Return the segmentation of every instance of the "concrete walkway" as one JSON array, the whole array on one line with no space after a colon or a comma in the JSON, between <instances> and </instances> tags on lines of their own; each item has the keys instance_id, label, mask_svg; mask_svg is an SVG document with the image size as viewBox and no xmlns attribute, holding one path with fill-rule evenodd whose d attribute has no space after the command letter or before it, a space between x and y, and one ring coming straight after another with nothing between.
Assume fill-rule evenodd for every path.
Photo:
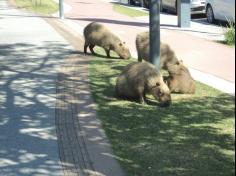
<instances>
[{"instance_id":1,"label":"concrete walkway","mask_svg":"<svg viewBox=\"0 0 236 176\"><path fill-rule=\"evenodd\" d=\"M88 58L83 57L83 55L74 50L81 50L82 39L76 36L71 35L68 28L63 28L56 18L43 18L17 10L7 5L7 0L0 0L0 7L0 106L0 175L9 176L46 176L58 176L62 175L71 176L75 175L84 176L120 176L124 175L112 152L110 145L101 127L100 122L96 117L96 111L90 93L88 84L87 69ZM48 23L52 24L55 28L54 30ZM70 41L68 44L64 37ZM75 44L72 48L73 40Z\"/></svg>"},{"instance_id":2,"label":"concrete walkway","mask_svg":"<svg viewBox=\"0 0 236 176\"><path fill-rule=\"evenodd\" d=\"M58 148L55 124L55 106L56 88L55 84L57 77L57 72L60 66L63 62L63 58L70 54L72 49L65 40L61 37L42 19L19 11L13 8L8 6L6 0L0 0L0 69L2 72L0 79L0 175L8 176L19 175L29 176L34 175L46 175L50 176L57 175L64 175L59 162Z\"/></svg>"},{"instance_id":3,"label":"concrete walkway","mask_svg":"<svg viewBox=\"0 0 236 176\"><path fill-rule=\"evenodd\" d=\"M172 23L169 28L166 20L165 23L161 27L161 40L171 46L176 53L178 58L184 61L185 65L189 67L190 71L194 78L194 79L204 83L229 94L235 95L235 49L222 44L206 40L206 33L212 36L222 37L220 28L214 26L212 27L207 24L197 25L196 20L193 24L194 24L191 29L181 30L177 29ZM69 26L82 35L83 28L92 21L103 23L115 33L120 36L121 39L125 41L131 50L134 57L136 57L135 39L137 34L143 31L147 31L149 24L147 18L143 19L129 17L115 12L113 10L113 5L105 0L82 0L79 2L72 0L66 0L64 2L72 8L66 12L64 23ZM199 35L204 35L204 37L199 37ZM170 20L169 16L167 20ZM198 36L192 34L198 34ZM173 17L171 17L172 21ZM107 13L100 13L105 12Z\"/></svg>"}]
</instances>

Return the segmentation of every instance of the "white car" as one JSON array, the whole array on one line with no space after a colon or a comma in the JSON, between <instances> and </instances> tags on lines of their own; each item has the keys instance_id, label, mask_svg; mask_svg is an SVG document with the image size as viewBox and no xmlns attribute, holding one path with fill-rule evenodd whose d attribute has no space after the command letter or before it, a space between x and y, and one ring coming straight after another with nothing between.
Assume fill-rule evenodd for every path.
<instances>
[{"instance_id":1,"label":"white car","mask_svg":"<svg viewBox=\"0 0 236 176\"><path fill-rule=\"evenodd\" d=\"M191 15L192 14L198 14L205 13L205 0L190 0ZM177 12L177 0L160 0L161 10L161 11L165 10L174 11L172 12Z\"/></svg>"},{"instance_id":2,"label":"white car","mask_svg":"<svg viewBox=\"0 0 236 176\"><path fill-rule=\"evenodd\" d=\"M190 0L191 15L192 14L205 14L205 0ZM166 11L171 11L177 13L177 0L160 0L160 10L163 11L168 10ZM128 0L128 3L132 5L139 4L144 7L149 8L149 0Z\"/></svg>"},{"instance_id":3,"label":"white car","mask_svg":"<svg viewBox=\"0 0 236 176\"><path fill-rule=\"evenodd\" d=\"M207 21L210 23L214 23L216 19L217 20L226 21L230 22L234 22L235 24L235 0L206 0L206 11Z\"/></svg>"}]
</instances>

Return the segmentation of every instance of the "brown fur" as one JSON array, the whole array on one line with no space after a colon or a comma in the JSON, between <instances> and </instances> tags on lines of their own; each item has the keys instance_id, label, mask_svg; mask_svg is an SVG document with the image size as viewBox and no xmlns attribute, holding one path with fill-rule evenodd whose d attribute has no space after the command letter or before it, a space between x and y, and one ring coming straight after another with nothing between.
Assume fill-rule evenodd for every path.
<instances>
[{"instance_id":1,"label":"brown fur","mask_svg":"<svg viewBox=\"0 0 236 176\"><path fill-rule=\"evenodd\" d=\"M85 27L84 32L85 43L84 46L84 53L87 53L87 47L89 47L92 54L96 54L95 53L93 49L95 46L99 46L103 48L106 51L107 57L110 57L110 50L112 50L116 52L121 58L125 59L129 59L131 56L129 49L126 47L124 42L121 42L121 41L118 36L117 36L107 29L105 26L95 22L92 22Z\"/></svg>"},{"instance_id":2,"label":"brown fur","mask_svg":"<svg viewBox=\"0 0 236 176\"><path fill-rule=\"evenodd\" d=\"M116 83L116 91L118 96L120 97L132 99L139 99L141 103L145 103L146 99L145 95L149 92L160 102L161 106L169 106L171 102L171 98L169 89L165 83L164 82L162 76L155 68L152 64L148 63L135 62L128 65L119 76Z\"/></svg>"},{"instance_id":3,"label":"brown fur","mask_svg":"<svg viewBox=\"0 0 236 176\"><path fill-rule=\"evenodd\" d=\"M168 71L170 76L169 75L168 81L168 85L172 93L173 92L190 93L194 93L195 91L195 83L188 69L183 65L182 61L179 61L176 56L174 52L167 44L161 43L160 48L160 56L161 68L166 70ZM136 38L136 46L138 54L138 60L141 62L144 58L144 60L149 61L149 32L144 32L139 34L138 34Z\"/></svg>"},{"instance_id":4,"label":"brown fur","mask_svg":"<svg viewBox=\"0 0 236 176\"><path fill-rule=\"evenodd\" d=\"M160 49L160 60L161 68L166 70L172 73L177 71L179 62L173 50L166 44L161 42ZM138 60L141 62L143 60L149 61L149 32L143 32L139 34L138 34L136 38L136 47L138 54Z\"/></svg>"},{"instance_id":5,"label":"brown fur","mask_svg":"<svg viewBox=\"0 0 236 176\"><path fill-rule=\"evenodd\" d=\"M179 74L171 74L167 77L163 79L166 81L171 92L182 93L194 94L196 89L195 81L192 78L188 72L189 72L187 68L186 70L186 67L182 67Z\"/></svg>"}]
</instances>

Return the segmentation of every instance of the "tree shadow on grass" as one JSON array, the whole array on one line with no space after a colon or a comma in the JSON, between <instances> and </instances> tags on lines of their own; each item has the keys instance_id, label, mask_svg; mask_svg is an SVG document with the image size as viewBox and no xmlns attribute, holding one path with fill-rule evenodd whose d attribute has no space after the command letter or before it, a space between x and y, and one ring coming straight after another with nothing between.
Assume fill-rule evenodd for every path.
<instances>
[{"instance_id":1,"label":"tree shadow on grass","mask_svg":"<svg viewBox=\"0 0 236 176\"><path fill-rule=\"evenodd\" d=\"M235 171L235 162L234 157L235 149L234 145L235 141L234 124L234 106L235 98L198 83L198 88L196 94L182 99L178 97L183 95L174 95L173 104L167 108L161 108L157 106L147 105L144 106L134 102L120 100L115 97L114 85L117 75L121 72L121 68L128 64L126 62L108 61L95 59L92 63L90 70L92 73L90 77L94 98L99 105L97 109L99 116L102 120L107 134L112 142L114 151L122 165L130 175L155 176L153 175L176 176L223 176L234 175ZM103 69L100 71L94 66L100 64ZM92 72L93 68L96 71Z\"/></svg>"}]
</instances>

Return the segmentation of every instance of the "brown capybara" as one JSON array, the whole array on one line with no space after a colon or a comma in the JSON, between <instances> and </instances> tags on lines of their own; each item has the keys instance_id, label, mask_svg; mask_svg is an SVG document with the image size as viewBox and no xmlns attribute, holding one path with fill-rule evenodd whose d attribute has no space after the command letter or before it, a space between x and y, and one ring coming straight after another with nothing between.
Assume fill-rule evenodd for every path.
<instances>
[{"instance_id":1,"label":"brown capybara","mask_svg":"<svg viewBox=\"0 0 236 176\"><path fill-rule=\"evenodd\" d=\"M173 50L166 44L161 42L160 49L160 60L161 68L166 70L171 73L179 71L178 70L179 61L177 58ZM149 61L149 32L143 32L139 34L138 34L136 38L136 47L138 55L138 61L142 62L140 61L144 60Z\"/></svg>"},{"instance_id":2,"label":"brown capybara","mask_svg":"<svg viewBox=\"0 0 236 176\"><path fill-rule=\"evenodd\" d=\"M103 47L107 55L107 57L110 57L110 50L112 50L116 52L122 59L129 59L131 56L129 49L125 46L125 43L120 40L118 36L117 36L106 28L105 26L96 22L93 22L89 24L84 28L84 36L85 40L84 49L84 53L87 53L87 47L89 47L92 54L96 54L95 53L93 49L96 46L98 46Z\"/></svg>"},{"instance_id":3,"label":"brown capybara","mask_svg":"<svg viewBox=\"0 0 236 176\"><path fill-rule=\"evenodd\" d=\"M173 73L169 74L170 75L164 78L164 79L168 86L171 92L179 93L194 94L195 92L196 87L194 79L191 77L188 69L185 69L187 68L183 66L178 74ZM182 65L181 63L180 67Z\"/></svg>"},{"instance_id":4,"label":"brown capybara","mask_svg":"<svg viewBox=\"0 0 236 176\"><path fill-rule=\"evenodd\" d=\"M164 82L161 74L155 69L154 65L151 64L146 62L135 62L126 66L121 74L118 76L116 84L116 92L119 97L124 98L133 99L137 99L142 103L146 103L146 93L151 93L155 98L157 100L160 102L160 106L165 107L170 105L171 103L171 99L170 92L168 87Z\"/></svg>"},{"instance_id":5,"label":"brown capybara","mask_svg":"<svg viewBox=\"0 0 236 176\"><path fill-rule=\"evenodd\" d=\"M183 65L182 61L179 61L176 56L174 52L167 44L161 43L160 48L160 56L161 68L168 71L168 72L170 76L168 80L169 80L169 82L168 86L172 85L171 86L170 88L171 92L175 92L175 90L178 90L178 92L185 93L194 93L195 91L195 83L188 69ZM144 60L149 61L149 32L143 32L139 34L138 34L136 38L136 46L138 54L138 60L140 61Z\"/></svg>"}]
</instances>

